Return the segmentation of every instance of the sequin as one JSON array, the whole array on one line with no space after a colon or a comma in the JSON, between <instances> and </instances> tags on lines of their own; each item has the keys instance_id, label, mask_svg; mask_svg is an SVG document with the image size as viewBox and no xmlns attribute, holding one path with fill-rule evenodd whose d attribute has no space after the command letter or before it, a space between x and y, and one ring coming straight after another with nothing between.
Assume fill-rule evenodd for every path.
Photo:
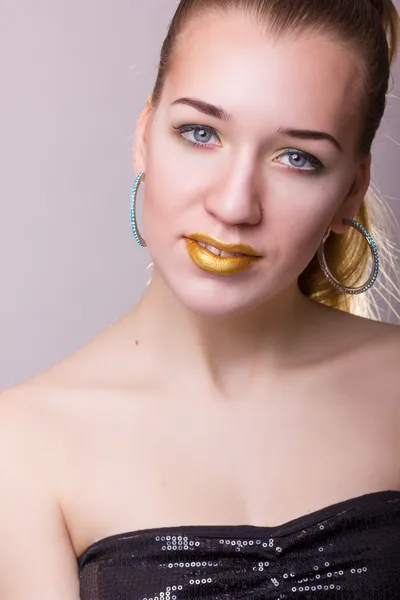
<instances>
[{"instance_id":1,"label":"sequin","mask_svg":"<svg viewBox=\"0 0 400 600\"><path fill-rule=\"evenodd\" d=\"M178 527L165 530L146 530L100 540L90 547L79 559L81 600L241 600L247 597L252 600L349 600L374 598L400 600L400 502L393 502L393 493L370 497L368 502L349 502L346 510L319 513L277 528L268 528L244 526L206 527Z\"/></svg>"}]
</instances>

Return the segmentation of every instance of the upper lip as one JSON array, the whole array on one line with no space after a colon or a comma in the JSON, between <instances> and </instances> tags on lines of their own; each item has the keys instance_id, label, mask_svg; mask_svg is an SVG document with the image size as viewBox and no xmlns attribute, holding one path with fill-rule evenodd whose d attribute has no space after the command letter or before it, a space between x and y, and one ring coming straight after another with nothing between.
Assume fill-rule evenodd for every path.
<instances>
[{"instance_id":1,"label":"upper lip","mask_svg":"<svg viewBox=\"0 0 400 600\"><path fill-rule=\"evenodd\" d=\"M245 244L235 243L228 243L224 242L217 238L211 235L203 233L195 233L187 236L187 238L197 242L200 242L212 246L220 251L225 252L231 254L240 254L257 257L260 257L260 254L255 251L251 246Z\"/></svg>"}]
</instances>

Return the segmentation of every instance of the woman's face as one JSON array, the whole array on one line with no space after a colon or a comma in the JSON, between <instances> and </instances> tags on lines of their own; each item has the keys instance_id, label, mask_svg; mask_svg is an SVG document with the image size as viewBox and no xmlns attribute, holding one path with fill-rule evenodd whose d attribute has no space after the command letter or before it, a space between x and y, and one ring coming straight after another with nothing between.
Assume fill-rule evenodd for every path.
<instances>
[{"instance_id":1,"label":"woman's face","mask_svg":"<svg viewBox=\"0 0 400 600\"><path fill-rule=\"evenodd\" d=\"M296 38L273 40L245 16L233 15L222 17L211 16L189 26L180 42L157 111L144 110L137 129L135 151L135 171L145 171L143 231L154 265L175 295L185 306L199 314L227 315L253 308L277 296L292 286L313 257L327 228L343 234L342 217L354 217L369 184L369 160L359 161L356 151L360 131L359 114L360 79L351 50L321 34L305 34ZM223 246L213 249L214 237L226 244L242 244L247 247ZM221 249L230 256L218 256Z\"/></svg>"}]
</instances>

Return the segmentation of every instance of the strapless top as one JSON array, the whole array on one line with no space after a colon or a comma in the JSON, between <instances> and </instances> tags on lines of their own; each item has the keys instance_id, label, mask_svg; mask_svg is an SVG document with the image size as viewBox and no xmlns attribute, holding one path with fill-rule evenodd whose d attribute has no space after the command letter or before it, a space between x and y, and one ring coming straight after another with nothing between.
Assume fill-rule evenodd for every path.
<instances>
[{"instance_id":1,"label":"strapless top","mask_svg":"<svg viewBox=\"0 0 400 600\"><path fill-rule=\"evenodd\" d=\"M400 600L400 491L384 491L366 495L341 502L275 527L242 525L206 526L178 526L143 530L111 536L93 543L78 559L81 600L372 600Z\"/></svg>"}]
</instances>

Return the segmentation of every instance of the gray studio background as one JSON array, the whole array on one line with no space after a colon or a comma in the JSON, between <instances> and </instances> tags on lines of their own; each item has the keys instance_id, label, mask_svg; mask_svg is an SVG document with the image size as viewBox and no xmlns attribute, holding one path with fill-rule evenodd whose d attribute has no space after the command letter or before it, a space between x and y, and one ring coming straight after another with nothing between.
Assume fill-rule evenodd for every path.
<instances>
[{"instance_id":1,"label":"gray studio background","mask_svg":"<svg viewBox=\"0 0 400 600\"><path fill-rule=\"evenodd\" d=\"M85 343L117 319L140 298L147 280L148 254L133 241L129 221L129 198L133 180L132 157L133 134L137 117L153 85L160 46L178 0L82 0L74 2L63 0L0 0L1 126L0 266L1 270L0 307L0 389L19 382L49 367ZM374 160L374 182L400 219L400 100L391 96L385 120L375 145ZM391 95L400 96L400 66L397 62Z\"/></svg>"}]
</instances>

